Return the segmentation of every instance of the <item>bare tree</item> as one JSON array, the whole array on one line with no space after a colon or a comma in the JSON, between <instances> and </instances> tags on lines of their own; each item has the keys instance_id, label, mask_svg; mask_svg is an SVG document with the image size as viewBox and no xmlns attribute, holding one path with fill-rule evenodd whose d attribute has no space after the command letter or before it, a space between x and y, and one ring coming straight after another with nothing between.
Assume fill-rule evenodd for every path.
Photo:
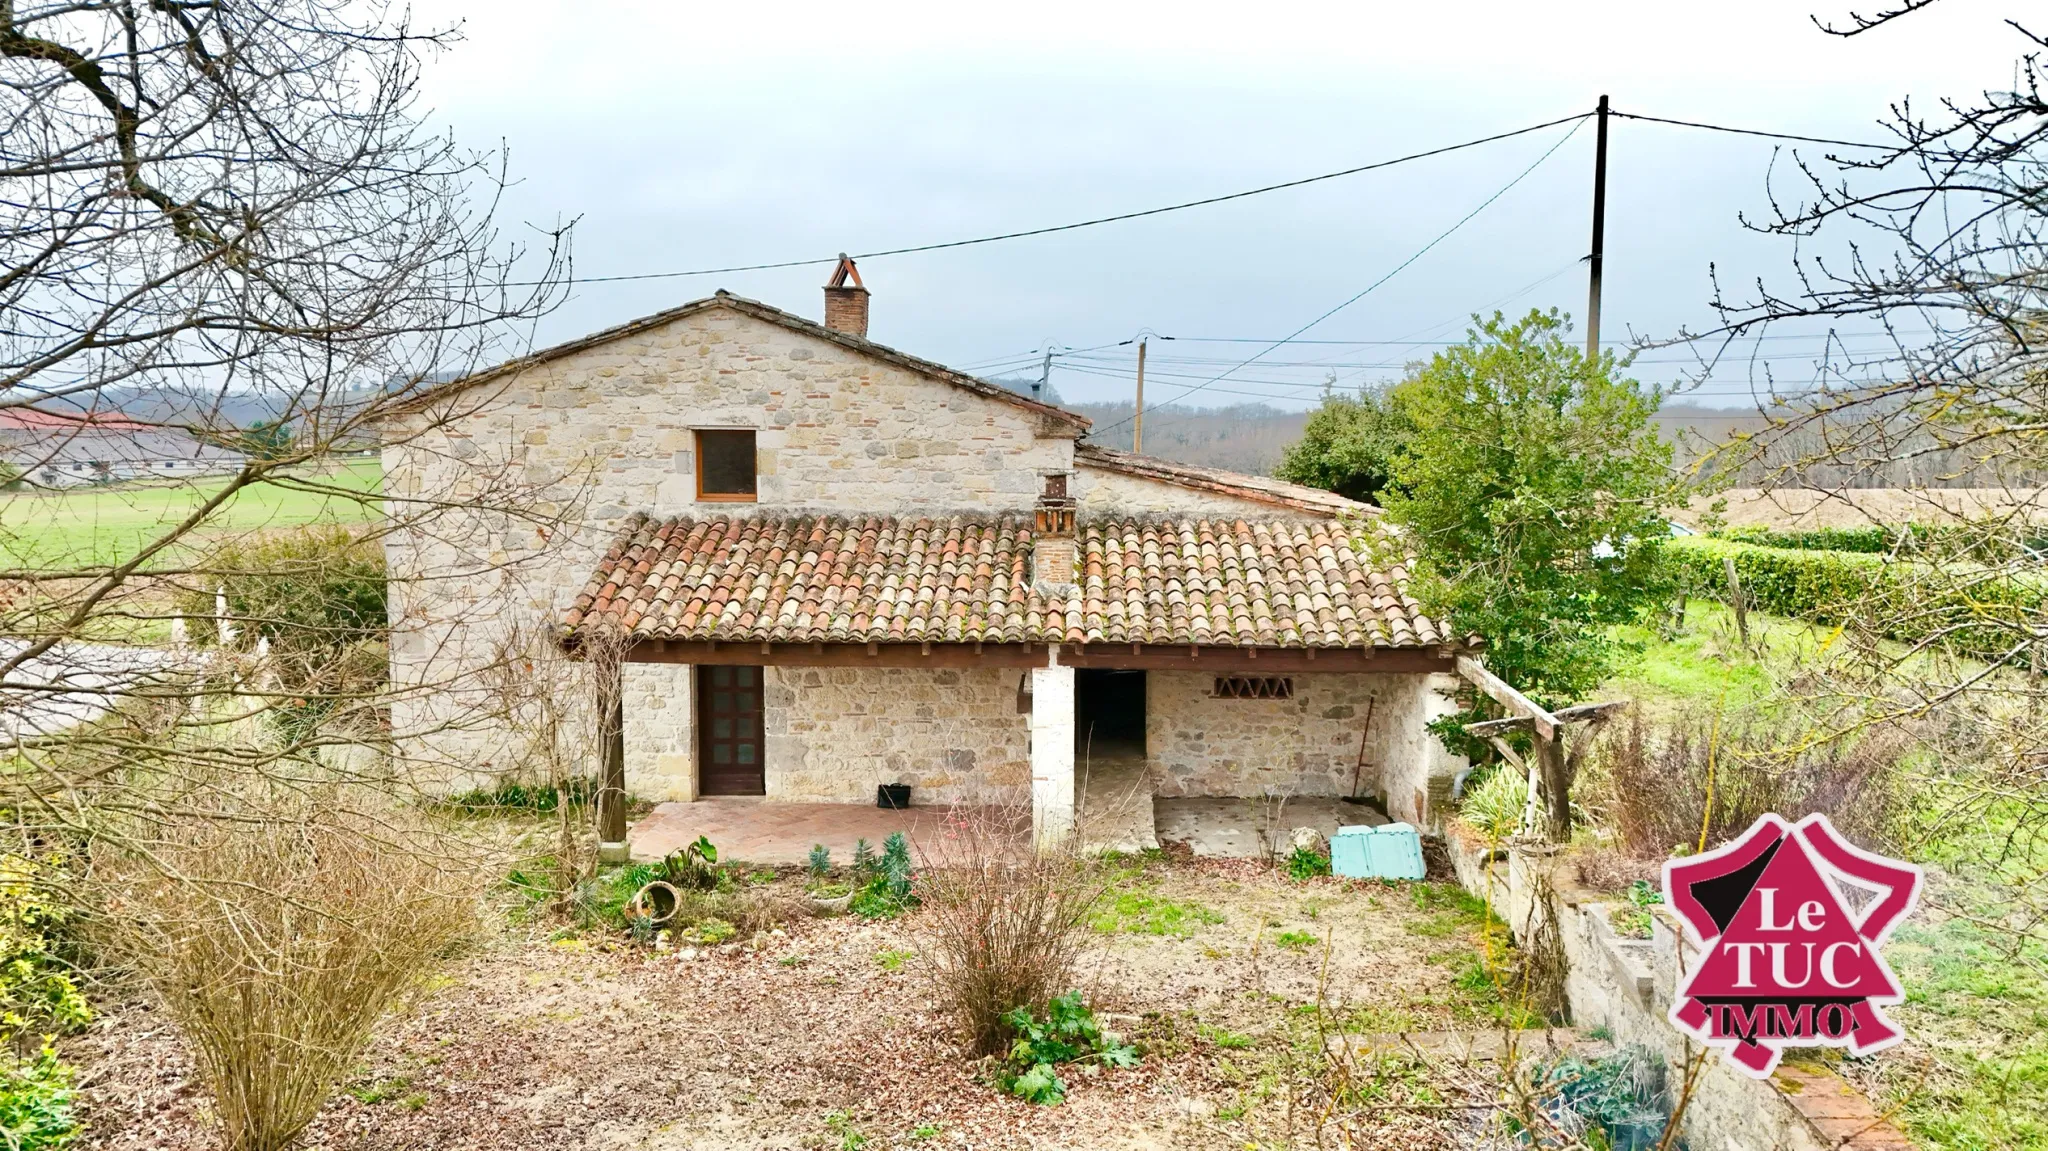
<instances>
[{"instance_id":1,"label":"bare tree","mask_svg":"<svg viewBox=\"0 0 2048 1151\"><path fill-rule=\"evenodd\" d=\"M1984 847L1976 872L2011 900L1998 929L2016 940L2044 922L2037 844L2048 831L2048 730L2040 672L2048 658L2048 603L2043 596L2044 482L2048 482L2048 77L2041 54L2048 40L2019 19L2005 22L2022 49L2011 76L1971 97L1944 99L1930 109L1902 98L1884 118L1889 148L1831 153L1819 162L1794 153L1789 169L1774 169L1772 215L1751 225L1795 244L1791 282L1715 289L1724 346L1778 324L1880 335L1878 350L1864 354L1833 338L1818 387L1790 393L1763 377L1762 425L1720 447L1720 465L1768 485L1846 489L1918 469L1923 484L2002 489L1986 511L1963 517L1929 490L1919 520L1946 521L1939 532L1900 537L1882 586L1849 615L1838 638L1857 656L1809 679L1826 734L1850 738L1874 724L1906 723L1934 739L1925 835L1993 824L2011 832ZM1824 33L1843 37L1901 35L1933 0L1904 0L1872 15L1816 20Z\"/></svg>"},{"instance_id":2,"label":"bare tree","mask_svg":"<svg viewBox=\"0 0 2048 1151\"><path fill-rule=\"evenodd\" d=\"M232 625L200 615L192 632L218 640L206 660L162 654L165 626L240 577L308 578L321 564L248 546L275 531L263 507L320 501L373 556L392 534L430 535L449 498L378 491L338 465L374 453L395 427L387 417L437 382L502 356L559 297L566 266L566 228L541 229L529 245L509 242L493 223L503 157L469 151L423 125L416 106L421 63L455 40L448 30L415 30L402 10L335 0L0 1L0 374L0 445L22 480L0 509L0 703L22 771L8 776L9 807L28 830L91 831L96 806L136 794L137 779L173 778L181 756L207 760L203 774L392 773L389 757L356 753L392 736L381 677L337 674L333 665L374 666L382 656L330 634L319 615L243 607ZM150 441L186 446L204 477L150 474L162 515L125 534L69 537L48 530L64 505L44 489L54 470L105 443ZM540 519L508 468L463 493L464 509ZM264 723L277 709L351 717L348 725ZM299 675L279 676L271 649L291 648ZM151 465L93 460L111 479ZM94 643L152 648L126 661ZM307 708L308 697L345 697L345 706Z\"/></svg>"},{"instance_id":3,"label":"bare tree","mask_svg":"<svg viewBox=\"0 0 2048 1151\"><path fill-rule=\"evenodd\" d=\"M8 849L55 862L53 877L98 867L102 893L156 919L157 936L120 935L121 945L187 1025L237 1146L278 1146L304 1125L386 1005L463 918L464 840L406 805L420 766L393 754L395 693L386 674L390 595L382 561L387 541L463 537L434 579L501 579L489 549L467 538L480 519L549 528L575 509L534 501L514 466L472 470L461 492L379 491L373 457L396 440L432 435L489 401L488 390L412 416L423 391L521 347L527 325L561 299L568 228L544 227L517 243L494 223L505 158L467 150L421 120L420 67L456 39L449 30L415 30L403 8L351 0L0 0L0 457L7 465L0 507L0 801ZM105 492L130 512L119 529L64 530L76 504L57 486L75 480L135 480ZM468 671L484 701L454 715L521 707L521 652L505 651L493 666ZM311 1068L300 1078L254 1078L232 1049L254 1034L270 1037L262 1055ZM393 900L350 903L331 890L374 871ZM408 682L405 692L439 694L458 685ZM311 517L326 522L316 533L282 531ZM460 450L439 435L423 451Z\"/></svg>"}]
</instances>

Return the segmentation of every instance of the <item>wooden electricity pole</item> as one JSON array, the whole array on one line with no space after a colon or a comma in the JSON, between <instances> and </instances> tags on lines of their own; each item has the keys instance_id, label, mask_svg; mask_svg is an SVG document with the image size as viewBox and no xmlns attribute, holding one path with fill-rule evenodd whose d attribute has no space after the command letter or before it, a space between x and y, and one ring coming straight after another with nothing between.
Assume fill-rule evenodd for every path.
<instances>
[{"instance_id":1,"label":"wooden electricity pole","mask_svg":"<svg viewBox=\"0 0 2048 1151\"><path fill-rule=\"evenodd\" d=\"M1591 245L1589 259L1589 299L1586 322L1587 343L1586 354L1589 361L1597 359L1600 349L1601 301L1604 246L1604 226L1609 112L1609 96L1602 94L1597 105L1597 128Z\"/></svg>"},{"instance_id":2,"label":"wooden electricity pole","mask_svg":"<svg viewBox=\"0 0 2048 1151\"><path fill-rule=\"evenodd\" d=\"M1142 419L1144 412L1144 376L1147 348L1147 341L1141 339L1137 357L1133 454L1142 454Z\"/></svg>"}]
</instances>

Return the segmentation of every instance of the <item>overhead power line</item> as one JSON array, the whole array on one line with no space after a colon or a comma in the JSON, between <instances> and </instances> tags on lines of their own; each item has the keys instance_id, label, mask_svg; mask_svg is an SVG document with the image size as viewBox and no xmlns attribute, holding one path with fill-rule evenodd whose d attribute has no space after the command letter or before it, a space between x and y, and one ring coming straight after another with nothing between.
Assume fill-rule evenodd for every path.
<instances>
[{"instance_id":1,"label":"overhead power line","mask_svg":"<svg viewBox=\"0 0 2048 1151\"><path fill-rule=\"evenodd\" d=\"M1791 141L1876 150L1899 150L1897 144L1879 144L1759 130L1610 110L1610 115L1620 118L1725 133Z\"/></svg>"},{"instance_id":2,"label":"overhead power line","mask_svg":"<svg viewBox=\"0 0 2048 1151\"><path fill-rule=\"evenodd\" d=\"M1592 113L1582 112L1529 126L1344 169L1225 194L1073 222L963 239L850 254L856 260L943 250L1070 231L1217 204L1359 174L1481 146L1587 118ZM689 270L587 277L573 280L580 284L664 279L789 268L834 263L839 255ZM506 286L540 286L536 283L516 282Z\"/></svg>"},{"instance_id":3,"label":"overhead power line","mask_svg":"<svg viewBox=\"0 0 2048 1151\"><path fill-rule=\"evenodd\" d=\"M1358 292L1245 360L1209 379L1185 390L1164 403L1173 404L1222 380L1303 334L1376 290L1444 241L1529 176L1574 136L1587 116L1571 117L1572 128L1555 142L1534 161L1469 212L1393 268ZM1133 416L1093 432L1099 436L1137 418L1135 411Z\"/></svg>"}]
</instances>

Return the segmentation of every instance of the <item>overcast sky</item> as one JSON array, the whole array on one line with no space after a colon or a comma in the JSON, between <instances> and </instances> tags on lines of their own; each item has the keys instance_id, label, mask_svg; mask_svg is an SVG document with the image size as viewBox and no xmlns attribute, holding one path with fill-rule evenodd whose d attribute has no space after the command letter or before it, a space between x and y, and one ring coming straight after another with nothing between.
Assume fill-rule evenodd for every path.
<instances>
[{"instance_id":1,"label":"overcast sky","mask_svg":"<svg viewBox=\"0 0 2048 1151\"><path fill-rule=\"evenodd\" d=\"M1891 100L1964 96L2009 80L2022 42L1999 22L2015 6L1957 0L1848 41L1816 31L1808 13L1840 19L1844 0L1727 0L1714 4L1597 3L1209 4L710 4L428 0L415 10L424 22L462 21L465 42L429 64L425 91L434 116L472 146L506 145L518 184L501 211L507 230L574 217L578 278L809 258L958 239L1130 211L1339 169L1577 113L1607 92L1619 110L1830 137L1869 138ZM1449 156L1210 207L1052 236L862 262L873 297L873 339L982 374L1035 374L1037 349L1113 344L1145 329L1180 339L1153 347L1147 401L1164 402L1260 349L1236 340L1282 337L1380 279L1515 179L1571 130L1560 127ZM1293 345L1200 391L1193 402L1302 399L1329 370L1345 384L1388 378L1484 308L1584 310L1594 132L1589 122L1503 196L1400 273L1302 338L1385 343ZM1770 142L1619 120L1612 125L1604 334L1614 340L1710 325L1708 265L1739 282L1784 273L1787 245L1744 231L1737 213L1765 214ZM818 318L827 266L663 280L584 284L532 334L543 345L724 289ZM1128 348L1061 357L1052 380L1069 401L1129 397ZM1789 338L1766 346L1783 380L1810 376L1811 343ZM1646 354L1637 374L1661 382L1678 369L1666 352ZM1708 388L1723 403L1747 387L1740 371Z\"/></svg>"}]
</instances>

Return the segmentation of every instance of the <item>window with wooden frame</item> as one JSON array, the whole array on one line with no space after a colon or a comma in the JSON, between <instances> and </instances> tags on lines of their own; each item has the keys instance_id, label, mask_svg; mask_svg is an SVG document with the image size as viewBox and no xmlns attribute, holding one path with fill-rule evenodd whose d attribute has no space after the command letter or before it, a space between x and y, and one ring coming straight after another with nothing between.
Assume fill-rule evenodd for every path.
<instances>
[{"instance_id":1,"label":"window with wooden frame","mask_svg":"<svg viewBox=\"0 0 2048 1151\"><path fill-rule=\"evenodd\" d=\"M757 462L754 430L706 430L696 431L697 497L700 501L751 502L757 500Z\"/></svg>"},{"instance_id":2,"label":"window with wooden frame","mask_svg":"<svg viewBox=\"0 0 2048 1151\"><path fill-rule=\"evenodd\" d=\"M1212 693L1213 698L1226 699L1291 699L1293 695L1293 682L1291 677L1268 677L1220 676L1215 678Z\"/></svg>"}]
</instances>

